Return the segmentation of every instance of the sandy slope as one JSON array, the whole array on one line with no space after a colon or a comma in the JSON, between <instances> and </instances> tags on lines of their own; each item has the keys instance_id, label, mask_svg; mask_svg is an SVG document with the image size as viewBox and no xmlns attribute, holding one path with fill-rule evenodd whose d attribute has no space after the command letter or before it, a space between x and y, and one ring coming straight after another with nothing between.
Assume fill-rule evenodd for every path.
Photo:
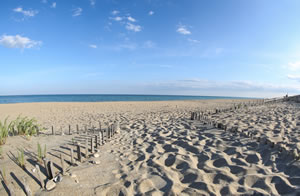
<instances>
[{"instance_id":1,"label":"sandy slope","mask_svg":"<svg viewBox=\"0 0 300 196\"><path fill-rule=\"evenodd\" d=\"M59 155L64 153L66 162L70 161L69 148L76 148L71 145L71 139L84 142L84 138L91 137L84 134L68 136L51 136L43 135L35 137L29 142L20 137L9 138L8 143L4 146L5 158L0 161L1 166L5 165L9 181L11 181L18 195L23 193L22 186L15 180L27 175L32 191L43 195L165 195L251 195L255 193L279 195L290 194L294 195L299 192L300 178L300 167L299 162L294 160L292 156L248 137L243 134L220 130L204 124L199 121L191 121L189 112L215 108L228 107L239 100L212 101L137 102L125 103L56 103L0 105L0 110L11 116L16 116L20 113L37 117L46 128L53 125L66 132L68 124L73 125L77 124L98 127L99 119L102 123L119 119L121 126L121 132L115 136L109 143L99 147L99 158L90 157L88 161L81 163L76 167L69 167L67 172L74 176L64 176L62 182L58 183L56 189L50 192L40 191L38 181L34 178L38 175L32 171L34 163L32 156L36 151L36 143L46 144L49 150L48 157L55 162L55 171L60 172L60 162ZM242 130L247 131L251 130L256 136L266 137L285 146L289 150L297 149L300 128L299 124L300 120L299 105L282 103L271 106L260 106L212 115L208 118L232 126L237 126ZM24 172L9 159L19 147L25 147L29 161L27 165L29 175ZM99 165L92 164L91 160L101 160ZM0 195L5 194L5 190L0 185ZM2 112L1 119L5 116Z\"/></svg>"}]
</instances>

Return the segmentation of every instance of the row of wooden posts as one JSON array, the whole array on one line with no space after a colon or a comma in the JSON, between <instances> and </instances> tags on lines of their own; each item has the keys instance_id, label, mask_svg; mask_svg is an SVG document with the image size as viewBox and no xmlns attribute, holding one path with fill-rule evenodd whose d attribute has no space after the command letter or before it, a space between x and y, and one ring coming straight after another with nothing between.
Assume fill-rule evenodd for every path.
<instances>
[{"instance_id":1,"label":"row of wooden posts","mask_svg":"<svg viewBox=\"0 0 300 196\"><path fill-rule=\"evenodd\" d=\"M288 149L285 145L281 143L277 143L273 142L266 137L256 136L255 135L254 131L250 130L243 130L238 128L237 126L229 127L225 124L214 121L209 118L207 113L203 112L191 112L191 120L198 120L203 122L203 123L225 131L229 131L235 133L239 133L245 137L249 137L254 140L258 142L263 143L270 146L271 148L275 148L279 150L279 152L287 154L292 156L294 159L299 160L300 156L297 149L296 148L292 151L288 150ZM277 100L273 101L257 103L260 105L271 104L277 103L279 101ZM215 114L217 113L229 111L235 109L233 108L228 109L219 110L217 108ZM257 107L257 104L253 105Z\"/></svg>"},{"instance_id":2,"label":"row of wooden posts","mask_svg":"<svg viewBox=\"0 0 300 196\"><path fill-rule=\"evenodd\" d=\"M80 132L82 132L81 128L80 130L78 123L76 126L76 131L72 129L72 126L70 125L68 125L68 134L71 135L75 132L75 133L80 134ZM94 133L97 130L96 127L87 128L89 127L86 125L84 125L84 132L89 132L87 131L92 130ZM55 130L54 126L51 126L51 131L52 135L57 135L55 134L59 132L56 130ZM113 129L113 125L114 126L116 122L114 122L114 123L108 126L107 129ZM102 130L102 125L100 121L99 124L99 130ZM60 133L61 135L65 134L65 132L61 129Z\"/></svg>"},{"instance_id":3,"label":"row of wooden posts","mask_svg":"<svg viewBox=\"0 0 300 196\"><path fill-rule=\"evenodd\" d=\"M100 125L99 130L92 129L90 132L92 134L88 135L88 129L84 129L86 130L85 135L82 136L91 136L90 138L85 140L85 150L84 155L86 160L88 160L89 156L89 147L88 142L90 139L90 151L93 155L95 153L95 149L104 144L113 138L113 136L119 132L120 131L120 127L118 122L116 122L103 129L101 127L101 122ZM53 163L49 158L44 157L43 159L43 163L46 171L46 176L48 181L54 180L56 176L54 172L54 168ZM82 151L83 146L81 146L81 144L77 142L72 144L77 147L77 158L78 162L83 162ZM43 177L38 164L35 165L35 166L39 181L42 189L46 188ZM63 154L60 154L61 169L61 173L62 175L66 175L66 170L65 159ZM74 151L72 145L70 148L70 160L71 166L75 166L76 165L74 155ZM26 181L25 180L23 181L24 189L26 195L32 195L32 193ZM15 195L13 190L12 190L10 186L9 191L11 195ZM79 130L77 124L77 131ZM71 131L68 132L72 135ZM52 133L55 134L54 130ZM70 127L69 125L69 129L70 131Z\"/></svg>"},{"instance_id":4,"label":"row of wooden posts","mask_svg":"<svg viewBox=\"0 0 300 196\"><path fill-rule=\"evenodd\" d=\"M240 109L242 107L250 107L264 105L268 105L277 103L283 101L283 99L275 99L277 100L264 101L266 100L261 100L251 103L252 102L246 103L241 103L237 105L235 103L234 106L227 108L225 108L221 109L217 108L211 111L205 111L195 112L191 112L191 120L208 120L207 115L216 114L224 112L233 111ZM209 123L211 123L210 121Z\"/></svg>"}]
</instances>

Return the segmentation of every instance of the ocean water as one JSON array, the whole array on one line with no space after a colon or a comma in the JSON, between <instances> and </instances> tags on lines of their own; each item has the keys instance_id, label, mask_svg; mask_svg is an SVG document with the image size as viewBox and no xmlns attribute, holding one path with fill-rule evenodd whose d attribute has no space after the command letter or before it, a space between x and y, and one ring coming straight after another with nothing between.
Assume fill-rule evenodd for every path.
<instances>
[{"instance_id":1,"label":"ocean water","mask_svg":"<svg viewBox=\"0 0 300 196\"><path fill-rule=\"evenodd\" d=\"M128 95L106 94L76 94L72 95L24 95L4 96L0 96L0 104L15 103L21 103L44 102L102 102L125 101L160 101L181 100L192 100L215 99L246 99L248 98L234 97L210 96L191 96L169 95Z\"/></svg>"}]
</instances>

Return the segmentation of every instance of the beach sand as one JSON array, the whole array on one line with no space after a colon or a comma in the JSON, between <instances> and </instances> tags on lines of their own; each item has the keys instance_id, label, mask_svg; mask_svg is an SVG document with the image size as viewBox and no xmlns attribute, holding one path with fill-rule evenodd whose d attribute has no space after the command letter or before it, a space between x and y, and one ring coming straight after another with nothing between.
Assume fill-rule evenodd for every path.
<instances>
[{"instance_id":1,"label":"beach sand","mask_svg":"<svg viewBox=\"0 0 300 196\"><path fill-rule=\"evenodd\" d=\"M5 168L7 185L18 195L24 195L23 177L25 177L32 192L38 195L251 195L255 194L272 195L295 195L300 194L300 166L299 161L295 159L295 152L300 153L300 104L292 103L277 103L270 105L249 106L236 110L207 115L208 120L224 124L228 127L227 131L217 128L198 120L191 120L191 111L205 111L232 107L241 103L247 103L254 100L203 100L199 101L124 102L90 103L40 103L6 104L0 105L0 119L3 120L7 115L12 120L20 114L24 116L35 117L47 130L39 136L35 136L28 140L21 136L9 137L6 144L2 146L4 159L0 159L0 171ZM117 120L120 125L120 131L107 142L99 147L98 157L91 155L81 163L77 162L77 166L70 166L70 148L77 149L71 143L78 141L84 146L85 138L91 138L92 131L87 135L83 133L85 128L95 127L96 133L101 121L102 128ZM61 172L60 154L64 156L67 172L53 191L41 191L37 173L34 169L36 164L37 142L42 146L47 145L47 158L54 162L54 173ZM13 158L22 147L25 152L27 173L14 162ZM7 189L3 182L0 186L0 195L7 195ZM40 164L43 179L46 179L44 165ZM75 134L77 124L81 130L80 134ZM69 124L73 132L72 136L68 134ZM238 127L238 132L230 131L232 127ZM51 126L55 129L56 135L52 135ZM62 130L65 134L61 135Z\"/></svg>"}]
</instances>

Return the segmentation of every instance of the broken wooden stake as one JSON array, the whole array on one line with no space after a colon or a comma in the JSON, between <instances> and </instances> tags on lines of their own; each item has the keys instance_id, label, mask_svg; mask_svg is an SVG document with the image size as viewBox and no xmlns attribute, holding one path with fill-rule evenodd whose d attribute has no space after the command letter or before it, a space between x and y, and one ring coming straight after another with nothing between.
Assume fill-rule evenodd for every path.
<instances>
[{"instance_id":1,"label":"broken wooden stake","mask_svg":"<svg viewBox=\"0 0 300 196\"><path fill-rule=\"evenodd\" d=\"M60 154L61 163L62 175L65 175L65 166L63 154Z\"/></svg>"},{"instance_id":2,"label":"broken wooden stake","mask_svg":"<svg viewBox=\"0 0 300 196\"><path fill-rule=\"evenodd\" d=\"M42 189L44 189L44 181L41 174L40 170L39 165L36 164L35 168L36 166L36 169L40 183Z\"/></svg>"}]
</instances>

